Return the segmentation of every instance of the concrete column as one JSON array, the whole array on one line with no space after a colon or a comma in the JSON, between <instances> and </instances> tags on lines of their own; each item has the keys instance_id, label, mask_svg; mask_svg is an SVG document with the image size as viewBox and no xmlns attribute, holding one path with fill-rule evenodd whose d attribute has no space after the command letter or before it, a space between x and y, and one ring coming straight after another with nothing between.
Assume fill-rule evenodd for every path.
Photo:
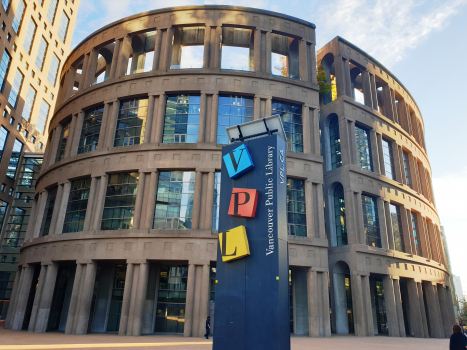
<instances>
[{"instance_id":1,"label":"concrete column","mask_svg":"<svg viewBox=\"0 0 467 350\"><path fill-rule=\"evenodd\" d=\"M337 97L338 95L338 97L346 95L346 78L344 65L346 61L344 59L342 56L336 56L334 60L336 82Z\"/></svg>"},{"instance_id":2,"label":"concrete column","mask_svg":"<svg viewBox=\"0 0 467 350\"><path fill-rule=\"evenodd\" d=\"M156 199L157 189L158 177L159 173L156 171L150 173L150 179L146 179L149 183L149 189L147 193L148 198L147 203L145 221L143 228L148 229L152 229L153 225L153 220L154 216Z\"/></svg>"},{"instance_id":3,"label":"concrete column","mask_svg":"<svg viewBox=\"0 0 467 350\"><path fill-rule=\"evenodd\" d=\"M383 103L384 115L389 119L393 121L395 121L394 116L393 104L390 102L392 101L390 88L387 84L383 86L382 96L383 98Z\"/></svg>"},{"instance_id":4,"label":"concrete column","mask_svg":"<svg viewBox=\"0 0 467 350\"><path fill-rule=\"evenodd\" d=\"M357 154L356 136L355 131L355 121L350 121L349 119L348 128L349 137L350 143L349 141L350 149L350 156L352 164L358 165Z\"/></svg>"},{"instance_id":5,"label":"concrete column","mask_svg":"<svg viewBox=\"0 0 467 350\"><path fill-rule=\"evenodd\" d=\"M427 316L423 295L424 291L423 293L422 283L416 283L416 284L418 292L420 308L421 317L422 321L422 325L424 337L428 338L430 336L429 333L427 320Z\"/></svg>"},{"instance_id":6,"label":"concrete column","mask_svg":"<svg viewBox=\"0 0 467 350\"><path fill-rule=\"evenodd\" d=\"M357 213L354 201L354 196L353 192L344 189L344 198L345 204L346 214L349 213L349 215L346 215L347 233L348 243L349 245L353 244L358 243L358 230L356 226ZM328 204L334 206L333 199L332 197L332 203Z\"/></svg>"},{"instance_id":7,"label":"concrete column","mask_svg":"<svg viewBox=\"0 0 467 350\"><path fill-rule=\"evenodd\" d=\"M81 76L79 80L79 86L78 91L82 91L85 87L84 86L85 79L89 61L89 54L85 54L84 56L82 68Z\"/></svg>"},{"instance_id":8,"label":"concrete column","mask_svg":"<svg viewBox=\"0 0 467 350\"><path fill-rule=\"evenodd\" d=\"M69 134L64 154L64 158L66 158L70 156L71 148L74 142L74 134L76 133L77 115L75 114L76 115L72 115L72 118L69 131Z\"/></svg>"},{"instance_id":9,"label":"concrete column","mask_svg":"<svg viewBox=\"0 0 467 350\"><path fill-rule=\"evenodd\" d=\"M206 102L207 98L206 93L201 93L200 102L199 126L198 143L204 143L205 141L206 127Z\"/></svg>"},{"instance_id":10,"label":"concrete column","mask_svg":"<svg viewBox=\"0 0 467 350\"><path fill-rule=\"evenodd\" d=\"M446 290L444 286L438 283L437 287L438 297L442 320L442 324L444 329L444 337L449 338L451 334L451 319L449 316L449 311L447 299L446 294Z\"/></svg>"},{"instance_id":11,"label":"concrete column","mask_svg":"<svg viewBox=\"0 0 467 350\"><path fill-rule=\"evenodd\" d=\"M437 305L438 301L437 298L437 294L435 290L435 286L431 282L427 281L423 282L424 288L426 295L428 317L429 321L429 325L430 333L431 337L440 338L444 338L444 332L442 324L441 314L439 312Z\"/></svg>"},{"instance_id":12,"label":"concrete column","mask_svg":"<svg viewBox=\"0 0 467 350\"><path fill-rule=\"evenodd\" d=\"M55 129L53 135L52 144L47 147L50 147L50 150L47 162L47 167L48 167L54 164L57 151L59 145L62 128L62 124L58 124Z\"/></svg>"},{"instance_id":13,"label":"concrete column","mask_svg":"<svg viewBox=\"0 0 467 350\"><path fill-rule=\"evenodd\" d=\"M117 100L112 102L112 109L108 111L107 123L107 127L105 133L105 137L104 148L109 148L113 147L115 135L116 127L118 119L119 108L120 106L120 102L121 101ZM110 104L109 102L109 107L107 108L110 108ZM100 139L99 142L100 144Z\"/></svg>"},{"instance_id":14,"label":"concrete column","mask_svg":"<svg viewBox=\"0 0 467 350\"><path fill-rule=\"evenodd\" d=\"M427 231L426 230L426 218L420 215L417 215L418 219L419 229L419 239L421 247L423 257L430 259L430 253L428 249L429 245L427 241L428 235Z\"/></svg>"},{"instance_id":15,"label":"concrete column","mask_svg":"<svg viewBox=\"0 0 467 350\"><path fill-rule=\"evenodd\" d=\"M72 334L74 326L75 319L78 313L77 306L82 283L85 277L86 268L84 264L78 263L76 265L76 269L71 298L68 312L66 325L65 330L65 334Z\"/></svg>"},{"instance_id":16,"label":"concrete column","mask_svg":"<svg viewBox=\"0 0 467 350\"><path fill-rule=\"evenodd\" d=\"M329 289L328 272L323 272L319 275L321 275L321 283L322 291L320 291L322 308L323 312L323 316L321 320L321 324L320 328L321 330L320 337L331 337L331 327L330 314L329 309L330 311L329 298Z\"/></svg>"},{"instance_id":17,"label":"concrete column","mask_svg":"<svg viewBox=\"0 0 467 350\"><path fill-rule=\"evenodd\" d=\"M86 231L90 230L94 203L97 190L97 176L96 178L95 176L91 178L91 182L86 211L85 220L83 226L83 231Z\"/></svg>"},{"instance_id":18,"label":"concrete column","mask_svg":"<svg viewBox=\"0 0 467 350\"><path fill-rule=\"evenodd\" d=\"M61 198L59 203L55 203L58 207L57 209L56 207L57 214L56 221L56 225L55 229L54 234L61 234L63 231L63 227L69 198L71 186L71 182L67 181L66 183L62 185L63 189Z\"/></svg>"},{"instance_id":19,"label":"concrete column","mask_svg":"<svg viewBox=\"0 0 467 350\"><path fill-rule=\"evenodd\" d=\"M206 26L205 25L204 42L204 48L203 65L203 69L207 69L209 68L210 58L211 38L211 26L210 25Z\"/></svg>"},{"instance_id":20,"label":"concrete column","mask_svg":"<svg viewBox=\"0 0 467 350\"><path fill-rule=\"evenodd\" d=\"M317 73L316 66L317 68L316 58L316 54L315 43L310 43L308 46L309 70L310 74L309 72L308 78L310 79L311 76L311 82L315 84L317 84ZM314 38L314 42L316 42L316 38Z\"/></svg>"},{"instance_id":21,"label":"concrete column","mask_svg":"<svg viewBox=\"0 0 467 350\"><path fill-rule=\"evenodd\" d=\"M413 231L413 223L410 210L407 210L407 219L409 226L409 230L410 240L412 248L412 254L415 255L419 255L418 249L416 243L415 244L415 239Z\"/></svg>"},{"instance_id":22,"label":"concrete column","mask_svg":"<svg viewBox=\"0 0 467 350\"><path fill-rule=\"evenodd\" d=\"M385 213L385 206L384 201L382 197L377 197L377 206L379 221L380 232L381 242L381 247L384 249L389 249L389 243L387 225Z\"/></svg>"},{"instance_id":23,"label":"concrete column","mask_svg":"<svg viewBox=\"0 0 467 350\"><path fill-rule=\"evenodd\" d=\"M303 138L303 150L304 154L311 154L312 145L311 144L314 135L312 133L313 130L311 125L312 121L310 119L309 107L304 105L302 107L302 116Z\"/></svg>"},{"instance_id":24,"label":"concrete column","mask_svg":"<svg viewBox=\"0 0 467 350\"><path fill-rule=\"evenodd\" d=\"M314 231L314 224L313 201L313 184L310 180L306 180L305 183L305 194L306 192L305 201L306 219L307 233L307 237L312 238L314 237L316 233Z\"/></svg>"},{"instance_id":25,"label":"concrete column","mask_svg":"<svg viewBox=\"0 0 467 350\"><path fill-rule=\"evenodd\" d=\"M140 172L137 187L137 192L135 201L135 205L133 221L133 228L135 229L139 229L140 227L140 223L141 219L144 194L146 190L145 183L146 175L144 172Z\"/></svg>"},{"instance_id":26,"label":"concrete column","mask_svg":"<svg viewBox=\"0 0 467 350\"><path fill-rule=\"evenodd\" d=\"M83 125L85 112L81 111L73 117L76 121L74 130L73 137L70 149L70 156L74 156L77 155L79 144L80 139Z\"/></svg>"},{"instance_id":27,"label":"concrete column","mask_svg":"<svg viewBox=\"0 0 467 350\"><path fill-rule=\"evenodd\" d=\"M351 155L352 150L351 143L352 141L349 134L348 126L349 122L343 118L339 118L339 129L341 148L341 157L343 166L353 163L353 158ZM329 162L331 161L330 152L331 152L330 147L330 140L329 129L327 126L324 130L325 143L324 143L326 152L329 154ZM328 169L331 170L331 164ZM354 134L354 130L350 130L353 132Z\"/></svg>"},{"instance_id":28,"label":"concrete column","mask_svg":"<svg viewBox=\"0 0 467 350\"><path fill-rule=\"evenodd\" d=\"M349 61L350 60L346 59L344 61L344 72L345 76L346 92L347 96L352 97L353 95L353 90L351 84L350 66Z\"/></svg>"},{"instance_id":29,"label":"concrete column","mask_svg":"<svg viewBox=\"0 0 467 350\"><path fill-rule=\"evenodd\" d=\"M386 165L384 159L384 154L382 140L382 136L380 133L376 133L376 138L378 149L378 155L380 162L380 168L381 174L386 175Z\"/></svg>"},{"instance_id":30,"label":"concrete column","mask_svg":"<svg viewBox=\"0 0 467 350\"><path fill-rule=\"evenodd\" d=\"M41 301L42 296L42 292L44 288L47 272L48 265L41 265L41 268L39 276L33 303L33 307L32 307L28 329L29 332L34 332L36 324L38 312Z\"/></svg>"},{"instance_id":31,"label":"concrete column","mask_svg":"<svg viewBox=\"0 0 467 350\"><path fill-rule=\"evenodd\" d=\"M394 292L396 307L397 316L399 331L399 336L402 337L406 337L405 322L403 313L402 302L401 294L400 289L400 283L399 279L395 279L393 280L394 286Z\"/></svg>"},{"instance_id":32,"label":"concrete column","mask_svg":"<svg viewBox=\"0 0 467 350\"><path fill-rule=\"evenodd\" d=\"M450 322L449 320L448 324L453 325L456 323L456 315L454 309L452 290L450 288L446 288L446 296L448 311L448 315ZM16 284L16 279L15 282Z\"/></svg>"},{"instance_id":33,"label":"concrete column","mask_svg":"<svg viewBox=\"0 0 467 350\"><path fill-rule=\"evenodd\" d=\"M165 93L161 93L159 97L158 107L157 112L157 117L155 121L156 125L156 127L154 135L151 135L152 137L151 143L162 143L163 138L163 134L165 115L165 111L166 107L167 97Z\"/></svg>"},{"instance_id":34,"label":"concrete column","mask_svg":"<svg viewBox=\"0 0 467 350\"><path fill-rule=\"evenodd\" d=\"M372 166L373 173L380 174L380 168L381 170L380 163L382 161L385 159L381 160L379 158L379 149L375 130L371 128L370 133L370 141L372 160L373 163Z\"/></svg>"},{"instance_id":35,"label":"concrete column","mask_svg":"<svg viewBox=\"0 0 467 350\"><path fill-rule=\"evenodd\" d=\"M201 170L196 172L195 186L195 190L193 204L193 212L192 225L192 229L199 229L200 215L201 196L202 186L202 174Z\"/></svg>"},{"instance_id":36,"label":"concrete column","mask_svg":"<svg viewBox=\"0 0 467 350\"><path fill-rule=\"evenodd\" d=\"M391 276L383 276L384 297L386 309L387 320L388 330L389 336L394 337L400 337L399 329L394 290L393 280Z\"/></svg>"},{"instance_id":37,"label":"concrete column","mask_svg":"<svg viewBox=\"0 0 467 350\"><path fill-rule=\"evenodd\" d=\"M210 55L214 54L214 66L211 68L220 69L221 65L222 45L222 26L220 25L216 27L215 32L215 38L213 41L215 45L214 44L214 49L212 53L210 53Z\"/></svg>"},{"instance_id":38,"label":"concrete column","mask_svg":"<svg viewBox=\"0 0 467 350\"><path fill-rule=\"evenodd\" d=\"M416 282L412 279L407 279L408 301L409 306L408 315L409 320L413 334L413 336L420 338L424 337L424 332L421 313L420 307L419 296Z\"/></svg>"},{"instance_id":39,"label":"concrete column","mask_svg":"<svg viewBox=\"0 0 467 350\"><path fill-rule=\"evenodd\" d=\"M109 75L109 79L114 79L116 74L120 49L122 41L121 39L117 39L116 41L115 39L115 44L112 57L111 66Z\"/></svg>"},{"instance_id":40,"label":"concrete column","mask_svg":"<svg viewBox=\"0 0 467 350\"><path fill-rule=\"evenodd\" d=\"M148 282L149 272L149 268L148 263L141 263L139 270L138 284L137 293L135 296L135 312L133 324L132 336L141 336L142 332L143 324L143 314L144 306L146 298Z\"/></svg>"},{"instance_id":41,"label":"concrete column","mask_svg":"<svg viewBox=\"0 0 467 350\"><path fill-rule=\"evenodd\" d=\"M213 143L217 143L217 135L218 115L219 93L214 93L212 96L211 120L211 121L209 141ZM256 102L256 97L255 100ZM256 104L255 107L256 109Z\"/></svg>"},{"instance_id":42,"label":"concrete column","mask_svg":"<svg viewBox=\"0 0 467 350\"><path fill-rule=\"evenodd\" d=\"M374 110L378 110L377 90L376 87L375 77L373 74L369 74L370 76L370 82L372 98L372 107Z\"/></svg>"},{"instance_id":43,"label":"concrete column","mask_svg":"<svg viewBox=\"0 0 467 350\"><path fill-rule=\"evenodd\" d=\"M270 74L272 73L271 66L272 43L272 36L270 31L267 31L266 34L265 53L265 57L263 58L265 63L265 73ZM271 114L267 114L268 117Z\"/></svg>"},{"instance_id":44,"label":"concrete column","mask_svg":"<svg viewBox=\"0 0 467 350\"><path fill-rule=\"evenodd\" d=\"M261 60L262 62L261 53L261 39L262 33L261 35L261 30L257 29L254 29L254 34L253 32L254 38L254 71L257 72L261 72Z\"/></svg>"},{"instance_id":45,"label":"concrete column","mask_svg":"<svg viewBox=\"0 0 467 350\"><path fill-rule=\"evenodd\" d=\"M60 209L60 206L62 202L64 186L63 184L59 184L58 186L57 193L55 200L55 204L53 210L50 227L49 230L49 234L52 235L56 233L57 225L58 214Z\"/></svg>"},{"instance_id":46,"label":"concrete column","mask_svg":"<svg viewBox=\"0 0 467 350\"><path fill-rule=\"evenodd\" d=\"M308 67L307 46L307 42L304 40L300 40L299 43L299 70L300 80L307 82L309 81L308 72Z\"/></svg>"},{"instance_id":47,"label":"concrete column","mask_svg":"<svg viewBox=\"0 0 467 350\"><path fill-rule=\"evenodd\" d=\"M390 210L390 205L389 201L383 201L384 205L385 219L387 229L388 245L388 249L393 250L395 249L395 243L393 230L391 213Z\"/></svg>"},{"instance_id":48,"label":"concrete column","mask_svg":"<svg viewBox=\"0 0 467 350\"><path fill-rule=\"evenodd\" d=\"M137 295L137 291L140 281L139 282L140 268L140 264L135 264L133 271L133 279L128 281L128 283L131 283L131 287L130 304L129 308L127 321L126 326L126 331L125 335L129 336L132 335L134 319L135 314L136 310ZM120 329L122 324L120 323Z\"/></svg>"},{"instance_id":49,"label":"concrete column","mask_svg":"<svg viewBox=\"0 0 467 350\"><path fill-rule=\"evenodd\" d=\"M336 334L349 334L349 328L347 312L347 304L345 284L345 274L340 274L334 273L333 276L334 305L333 311L336 321Z\"/></svg>"},{"instance_id":50,"label":"concrete column","mask_svg":"<svg viewBox=\"0 0 467 350\"><path fill-rule=\"evenodd\" d=\"M38 333L46 333L52 301L56 280L58 269L58 263L50 263L47 268L47 272L45 277L45 281L40 300L39 308L37 313L37 317L34 331Z\"/></svg>"},{"instance_id":51,"label":"concrete column","mask_svg":"<svg viewBox=\"0 0 467 350\"><path fill-rule=\"evenodd\" d=\"M34 273L34 265L27 265L25 268L24 266L21 275L21 280L17 302L16 307L12 316L11 326L10 329L13 330L21 330L22 328L24 318L29 296L31 288L31 285Z\"/></svg>"},{"instance_id":52,"label":"concrete column","mask_svg":"<svg viewBox=\"0 0 467 350\"><path fill-rule=\"evenodd\" d=\"M96 192L97 196L95 199L94 208L95 206L93 217L93 221L91 229L94 230L99 230L100 228L104 205L106 193L108 177L107 175L103 175L100 177L98 191Z\"/></svg>"},{"instance_id":53,"label":"concrete column","mask_svg":"<svg viewBox=\"0 0 467 350\"><path fill-rule=\"evenodd\" d=\"M373 320L372 305L372 301L370 289L369 276L362 276L361 281L362 279L362 292L364 309L366 322L366 326L367 336L374 336L374 327Z\"/></svg>"},{"instance_id":54,"label":"concrete column","mask_svg":"<svg viewBox=\"0 0 467 350\"><path fill-rule=\"evenodd\" d=\"M79 296L77 309L78 315L76 322L75 330L74 334L86 334L88 324L91 305L92 297L96 275L97 268L97 264L92 262L86 264L85 278L84 279L81 291Z\"/></svg>"},{"instance_id":55,"label":"concrete column","mask_svg":"<svg viewBox=\"0 0 467 350\"><path fill-rule=\"evenodd\" d=\"M77 71L76 67L71 66L66 74L66 76L63 88L63 93L61 97L61 102L63 102L67 100L72 96L74 92L73 89L76 78Z\"/></svg>"},{"instance_id":56,"label":"concrete column","mask_svg":"<svg viewBox=\"0 0 467 350\"><path fill-rule=\"evenodd\" d=\"M215 177L215 171L209 171L208 174L207 188L205 191L207 195L206 202L206 212L204 224L204 228L207 229L212 230L213 216L214 195Z\"/></svg>"},{"instance_id":57,"label":"concrete column","mask_svg":"<svg viewBox=\"0 0 467 350\"><path fill-rule=\"evenodd\" d=\"M365 319L364 302L362 292L362 280L361 276L353 273L351 275L351 282L352 302L354 317L354 323L355 335L361 337L367 335L367 327Z\"/></svg>"},{"instance_id":58,"label":"concrete column","mask_svg":"<svg viewBox=\"0 0 467 350\"><path fill-rule=\"evenodd\" d=\"M152 71L159 69L160 58L161 52L161 46L162 40L161 42L162 36L162 30L157 30L156 34L154 50L154 55L152 67Z\"/></svg>"},{"instance_id":59,"label":"concrete column","mask_svg":"<svg viewBox=\"0 0 467 350\"><path fill-rule=\"evenodd\" d=\"M94 81L97 66L98 54L98 50L94 49L90 52L89 57L89 59L87 69L85 73L83 87L84 89L92 85Z\"/></svg>"},{"instance_id":60,"label":"concrete column","mask_svg":"<svg viewBox=\"0 0 467 350\"><path fill-rule=\"evenodd\" d=\"M32 233L32 237L33 239L39 237L41 225L42 223L44 212L48 194L48 190L43 190L39 195L36 213L35 221L34 226L35 224L34 229Z\"/></svg>"},{"instance_id":61,"label":"concrete column","mask_svg":"<svg viewBox=\"0 0 467 350\"><path fill-rule=\"evenodd\" d=\"M362 194L361 192L357 192L354 197L355 197L356 219L357 235L358 239L358 243L366 245L367 244L365 232L364 227L363 217L362 198Z\"/></svg>"},{"instance_id":62,"label":"concrete column","mask_svg":"<svg viewBox=\"0 0 467 350\"><path fill-rule=\"evenodd\" d=\"M12 316L16 307L17 299L18 293L19 295L19 290L21 279L21 277L22 267L17 267L16 272L15 278L12 290L11 296L10 303L5 321L4 327L5 329L9 329L11 324Z\"/></svg>"},{"instance_id":63,"label":"concrete column","mask_svg":"<svg viewBox=\"0 0 467 350\"><path fill-rule=\"evenodd\" d=\"M310 129L311 136L312 136L310 141L312 154L319 155L321 154L320 138L319 117L319 110L315 108L309 112L310 114L310 123L311 131Z\"/></svg>"},{"instance_id":64,"label":"concrete column","mask_svg":"<svg viewBox=\"0 0 467 350\"><path fill-rule=\"evenodd\" d=\"M185 314L184 337L192 337L193 313L194 304L195 276L195 270L196 266L193 264L189 264L187 280L187 293L185 310Z\"/></svg>"},{"instance_id":65,"label":"concrete column","mask_svg":"<svg viewBox=\"0 0 467 350\"><path fill-rule=\"evenodd\" d=\"M200 290L201 292L199 313L198 317L199 321L198 328L199 328L198 332L199 336L203 335L205 332L205 322L207 318L208 314L210 294L210 265L205 263L202 267L201 286Z\"/></svg>"},{"instance_id":66,"label":"concrete column","mask_svg":"<svg viewBox=\"0 0 467 350\"><path fill-rule=\"evenodd\" d=\"M316 186L316 201L317 209L316 206L313 210L314 213L318 213L315 216L315 220L319 222L318 223L317 227L318 227L317 237L321 238L325 238L324 212L324 205L323 188L322 184L318 183L319 184L315 184L312 186Z\"/></svg>"},{"instance_id":67,"label":"concrete column","mask_svg":"<svg viewBox=\"0 0 467 350\"><path fill-rule=\"evenodd\" d=\"M396 181L400 183L404 183L403 177L405 174L404 175L404 170L402 165L399 152L399 148L396 142L392 140L392 149L396 174Z\"/></svg>"},{"instance_id":68,"label":"concrete column","mask_svg":"<svg viewBox=\"0 0 467 350\"><path fill-rule=\"evenodd\" d=\"M132 42L132 38L128 35L121 39L120 49L118 55L117 66L115 74L116 79L126 75L129 60L132 50L131 46Z\"/></svg>"},{"instance_id":69,"label":"concrete column","mask_svg":"<svg viewBox=\"0 0 467 350\"><path fill-rule=\"evenodd\" d=\"M373 96L371 83L370 82L370 75L369 71L366 69L362 71L362 86L364 98L364 104L369 107L373 109L373 103L372 96Z\"/></svg>"},{"instance_id":70,"label":"concrete column","mask_svg":"<svg viewBox=\"0 0 467 350\"><path fill-rule=\"evenodd\" d=\"M319 337L320 324L319 315L319 308L318 287L317 272L312 269L313 268L308 268L307 273L307 284L308 306L308 313L309 335L311 337Z\"/></svg>"},{"instance_id":71,"label":"concrete column","mask_svg":"<svg viewBox=\"0 0 467 350\"><path fill-rule=\"evenodd\" d=\"M33 231L35 226L35 222L33 225L32 221L34 221L37 215L37 209L38 199L34 199L33 202L30 214L31 225L28 225L26 230L24 242L31 241L33 237ZM11 304L11 299L10 301L10 306Z\"/></svg>"},{"instance_id":72,"label":"concrete column","mask_svg":"<svg viewBox=\"0 0 467 350\"><path fill-rule=\"evenodd\" d=\"M148 100L148 104L146 120L145 133L143 143L150 143L151 141L151 137L152 125L154 122L154 116L155 100L155 96L153 95L149 95Z\"/></svg>"},{"instance_id":73,"label":"concrete column","mask_svg":"<svg viewBox=\"0 0 467 350\"><path fill-rule=\"evenodd\" d=\"M402 231L404 239L405 252L409 254L413 254L412 237L411 239L412 234L411 227L410 228L411 222L407 214L407 210L405 206L401 206L400 210L401 214L402 227Z\"/></svg>"}]
</instances>

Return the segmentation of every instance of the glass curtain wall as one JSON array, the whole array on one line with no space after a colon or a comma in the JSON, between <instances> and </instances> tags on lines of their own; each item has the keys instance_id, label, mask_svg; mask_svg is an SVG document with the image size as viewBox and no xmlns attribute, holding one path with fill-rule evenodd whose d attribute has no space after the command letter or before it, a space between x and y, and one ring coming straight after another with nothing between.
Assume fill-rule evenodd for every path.
<instances>
[{"instance_id":1,"label":"glass curtain wall","mask_svg":"<svg viewBox=\"0 0 467 350\"><path fill-rule=\"evenodd\" d=\"M163 135L163 143L198 143L200 103L201 95L170 95L167 98Z\"/></svg>"},{"instance_id":2,"label":"glass curtain wall","mask_svg":"<svg viewBox=\"0 0 467 350\"><path fill-rule=\"evenodd\" d=\"M385 175L389 178L393 180L396 180L395 164L393 154L392 146L392 142L384 139L382 140L385 168Z\"/></svg>"},{"instance_id":3,"label":"glass curtain wall","mask_svg":"<svg viewBox=\"0 0 467 350\"><path fill-rule=\"evenodd\" d=\"M226 132L226 128L231 126L245 123L253 120L253 109L254 99L253 97L249 97L230 95L220 95L219 98L218 115L217 138L217 144L228 144L229 142L228 137Z\"/></svg>"},{"instance_id":4,"label":"glass curtain wall","mask_svg":"<svg viewBox=\"0 0 467 350\"><path fill-rule=\"evenodd\" d=\"M117 126L115 134L114 147L123 146L128 146L138 144L142 144L144 136L147 112L148 98L143 98L139 99L133 99L121 101L118 117Z\"/></svg>"},{"instance_id":5,"label":"glass curtain wall","mask_svg":"<svg viewBox=\"0 0 467 350\"><path fill-rule=\"evenodd\" d=\"M337 246L347 245L348 243L347 231L346 222L346 213L344 195L344 190L342 185L338 184L334 190L334 209L336 232Z\"/></svg>"},{"instance_id":6,"label":"glass curtain wall","mask_svg":"<svg viewBox=\"0 0 467 350\"><path fill-rule=\"evenodd\" d=\"M6 175L12 179L14 179L16 175L17 170L23 147L23 143L21 142L17 139L15 139L11 156L8 166L8 169Z\"/></svg>"},{"instance_id":7,"label":"glass curtain wall","mask_svg":"<svg viewBox=\"0 0 467 350\"><path fill-rule=\"evenodd\" d=\"M307 237L306 216L305 191L305 180L301 179L291 178L287 178L287 203L288 225L288 235Z\"/></svg>"},{"instance_id":8,"label":"glass curtain wall","mask_svg":"<svg viewBox=\"0 0 467 350\"><path fill-rule=\"evenodd\" d=\"M279 101L272 100L272 115L277 114L281 116L287 140L287 150L297 152L303 152L303 132L302 109L302 105L295 104Z\"/></svg>"},{"instance_id":9,"label":"glass curtain wall","mask_svg":"<svg viewBox=\"0 0 467 350\"><path fill-rule=\"evenodd\" d=\"M55 186L47 191L47 198L42 221L39 236L45 236L49 234L52 216L54 208L56 196L57 194L58 186Z\"/></svg>"},{"instance_id":10,"label":"glass curtain wall","mask_svg":"<svg viewBox=\"0 0 467 350\"><path fill-rule=\"evenodd\" d=\"M381 238L380 231L376 198L370 197L362 194L362 204L363 214L364 228L366 239L366 243L367 245L381 248Z\"/></svg>"},{"instance_id":11,"label":"glass curtain wall","mask_svg":"<svg viewBox=\"0 0 467 350\"><path fill-rule=\"evenodd\" d=\"M338 117L336 115L331 121L329 125L330 142L331 160L332 170L342 166L341 150L340 137Z\"/></svg>"},{"instance_id":12,"label":"glass curtain wall","mask_svg":"<svg viewBox=\"0 0 467 350\"><path fill-rule=\"evenodd\" d=\"M69 198L67 205L66 213L62 233L77 232L83 231L83 228L86 214L86 210L88 202L89 194L91 183L91 178L86 178L72 181Z\"/></svg>"},{"instance_id":13,"label":"glass curtain wall","mask_svg":"<svg viewBox=\"0 0 467 350\"><path fill-rule=\"evenodd\" d=\"M409 164L409 158L407 152L403 151L403 161L405 174L406 180L406 185L412 188L412 182L410 169Z\"/></svg>"},{"instance_id":14,"label":"glass curtain wall","mask_svg":"<svg viewBox=\"0 0 467 350\"><path fill-rule=\"evenodd\" d=\"M79 154L89 152L97 149L99 136L101 129L103 113L104 109L104 105L102 105L85 112L85 114L77 152Z\"/></svg>"},{"instance_id":15,"label":"glass curtain wall","mask_svg":"<svg viewBox=\"0 0 467 350\"><path fill-rule=\"evenodd\" d=\"M393 232L394 239L395 245L395 250L402 252L406 252L405 248L404 239L402 228L401 210L399 206L398 205L390 204L390 210Z\"/></svg>"},{"instance_id":16,"label":"glass curtain wall","mask_svg":"<svg viewBox=\"0 0 467 350\"><path fill-rule=\"evenodd\" d=\"M417 214L411 212L411 216L413 233L414 240L415 244L416 254L419 256L423 256L421 246L420 237L419 224L418 226Z\"/></svg>"},{"instance_id":17,"label":"glass curtain wall","mask_svg":"<svg viewBox=\"0 0 467 350\"><path fill-rule=\"evenodd\" d=\"M71 120L69 120L69 121L62 125L62 129L61 131L59 143L56 155L55 162L57 162L63 159L64 157L70 130Z\"/></svg>"},{"instance_id":18,"label":"glass curtain wall","mask_svg":"<svg viewBox=\"0 0 467 350\"><path fill-rule=\"evenodd\" d=\"M369 171L373 171L372 160L371 150L370 137L368 130L362 128L358 126L355 126L356 143L357 149L357 157L358 163L361 168Z\"/></svg>"}]
</instances>

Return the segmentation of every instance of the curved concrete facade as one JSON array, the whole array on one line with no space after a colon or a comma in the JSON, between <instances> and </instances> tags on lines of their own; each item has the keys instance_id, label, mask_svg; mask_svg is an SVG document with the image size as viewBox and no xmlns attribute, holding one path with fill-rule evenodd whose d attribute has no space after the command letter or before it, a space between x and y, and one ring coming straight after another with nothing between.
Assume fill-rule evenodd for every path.
<instances>
[{"instance_id":1,"label":"curved concrete facade","mask_svg":"<svg viewBox=\"0 0 467 350\"><path fill-rule=\"evenodd\" d=\"M266 11L230 6L192 6L151 11L117 21L88 36L68 57L61 76L61 88L51 125L48 144L31 215L35 224L28 227L6 327L41 332L56 329L75 334L107 331L127 335L182 333L186 336L203 336L206 316L215 314L216 219L222 139L224 126L281 113L289 140L287 156L291 318L291 332L316 336L353 332L360 336L384 333L394 336L448 336L441 326L454 320L448 277L439 240L439 222L431 193L430 170L423 139L423 122L415 103L401 85L371 57L337 37L317 55L336 85L330 96L323 96L321 110L316 74L315 25L292 17ZM393 181L385 176L382 141L390 138L396 166L403 151L410 154L410 165L423 179L408 186L399 166ZM224 69L223 54L230 47L245 49L247 69ZM401 206L401 227L407 252L395 251L391 207L394 202ZM329 130L330 117L338 116L340 165L333 170ZM338 203L347 236L337 240L333 194L337 183L342 184L344 200ZM380 217L378 231L363 220L362 197L369 213L372 202ZM404 116L413 111L414 128L400 126L394 107L406 106ZM353 90L363 84L365 95L386 102L374 105L365 97L365 106L355 102ZM197 68L187 68L184 60L191 47L201 53ZM370 172L360 168L357 150L372 161ZM273 74L276 57L282 57L282 66ZM414 237L411 218L412 211L418 219ZM363 130L355 137L355 124ZM363 70L357 77L354 67ZM373 237L368 247L366 236Z\"/></svg>"}]
</instances>

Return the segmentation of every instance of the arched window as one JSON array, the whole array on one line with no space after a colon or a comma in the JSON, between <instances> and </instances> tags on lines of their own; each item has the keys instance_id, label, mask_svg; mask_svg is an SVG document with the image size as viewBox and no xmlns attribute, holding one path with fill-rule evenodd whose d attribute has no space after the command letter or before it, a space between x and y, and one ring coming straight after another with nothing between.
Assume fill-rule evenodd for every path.
<instances>
[{"instance_id":1,"label":"arched window","mask_svg":"<svg viewBox=\"0 0 467 350\"><path fill-rule=\"evenodd\" d=\"M340 137L338 119L336 115L331 121L329 125L330 144L331 158L332 170L342 166L341 150Z\"/></svg>"},{"instance_id":2,"label":"arched window","mask_svg":"<svg viewBox=\"0 0 467 350\"><path fill-rule=\"evenodd\" d=\"M339 184L334 188L334 209L336 232L337 246L347 245L348 243L346 221L346 216L345 205L343 185Z\"/></svg>"}]
</instances>

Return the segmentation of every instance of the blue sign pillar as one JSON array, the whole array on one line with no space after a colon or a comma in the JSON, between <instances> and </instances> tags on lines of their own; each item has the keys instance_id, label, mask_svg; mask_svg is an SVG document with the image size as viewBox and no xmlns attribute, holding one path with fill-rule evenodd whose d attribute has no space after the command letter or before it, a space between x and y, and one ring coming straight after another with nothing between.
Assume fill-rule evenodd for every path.
<instances>
[{"instance_id":1,"label":"blue sign pillar","mask_svg":"<svg viewBox=\"0 0 467 350\"><path fill-rule=\"evenodd\" d=\"M287 233L286 142L276 135L272 135L224 146L221 179L221 191L219 229L223 245L218 244L214 327L213 350L290 350L289 269ZM232 195L234 188L258 190L258 196L254 217L228 215L230 202L234 201L232 205L244 204L250 196L242 194L241 200ZM242 226L245 228L250 253L233 260L231 255L236 254L235 243L236 235L229 236L228 231Z\"/></svg>"}]
</instances>

